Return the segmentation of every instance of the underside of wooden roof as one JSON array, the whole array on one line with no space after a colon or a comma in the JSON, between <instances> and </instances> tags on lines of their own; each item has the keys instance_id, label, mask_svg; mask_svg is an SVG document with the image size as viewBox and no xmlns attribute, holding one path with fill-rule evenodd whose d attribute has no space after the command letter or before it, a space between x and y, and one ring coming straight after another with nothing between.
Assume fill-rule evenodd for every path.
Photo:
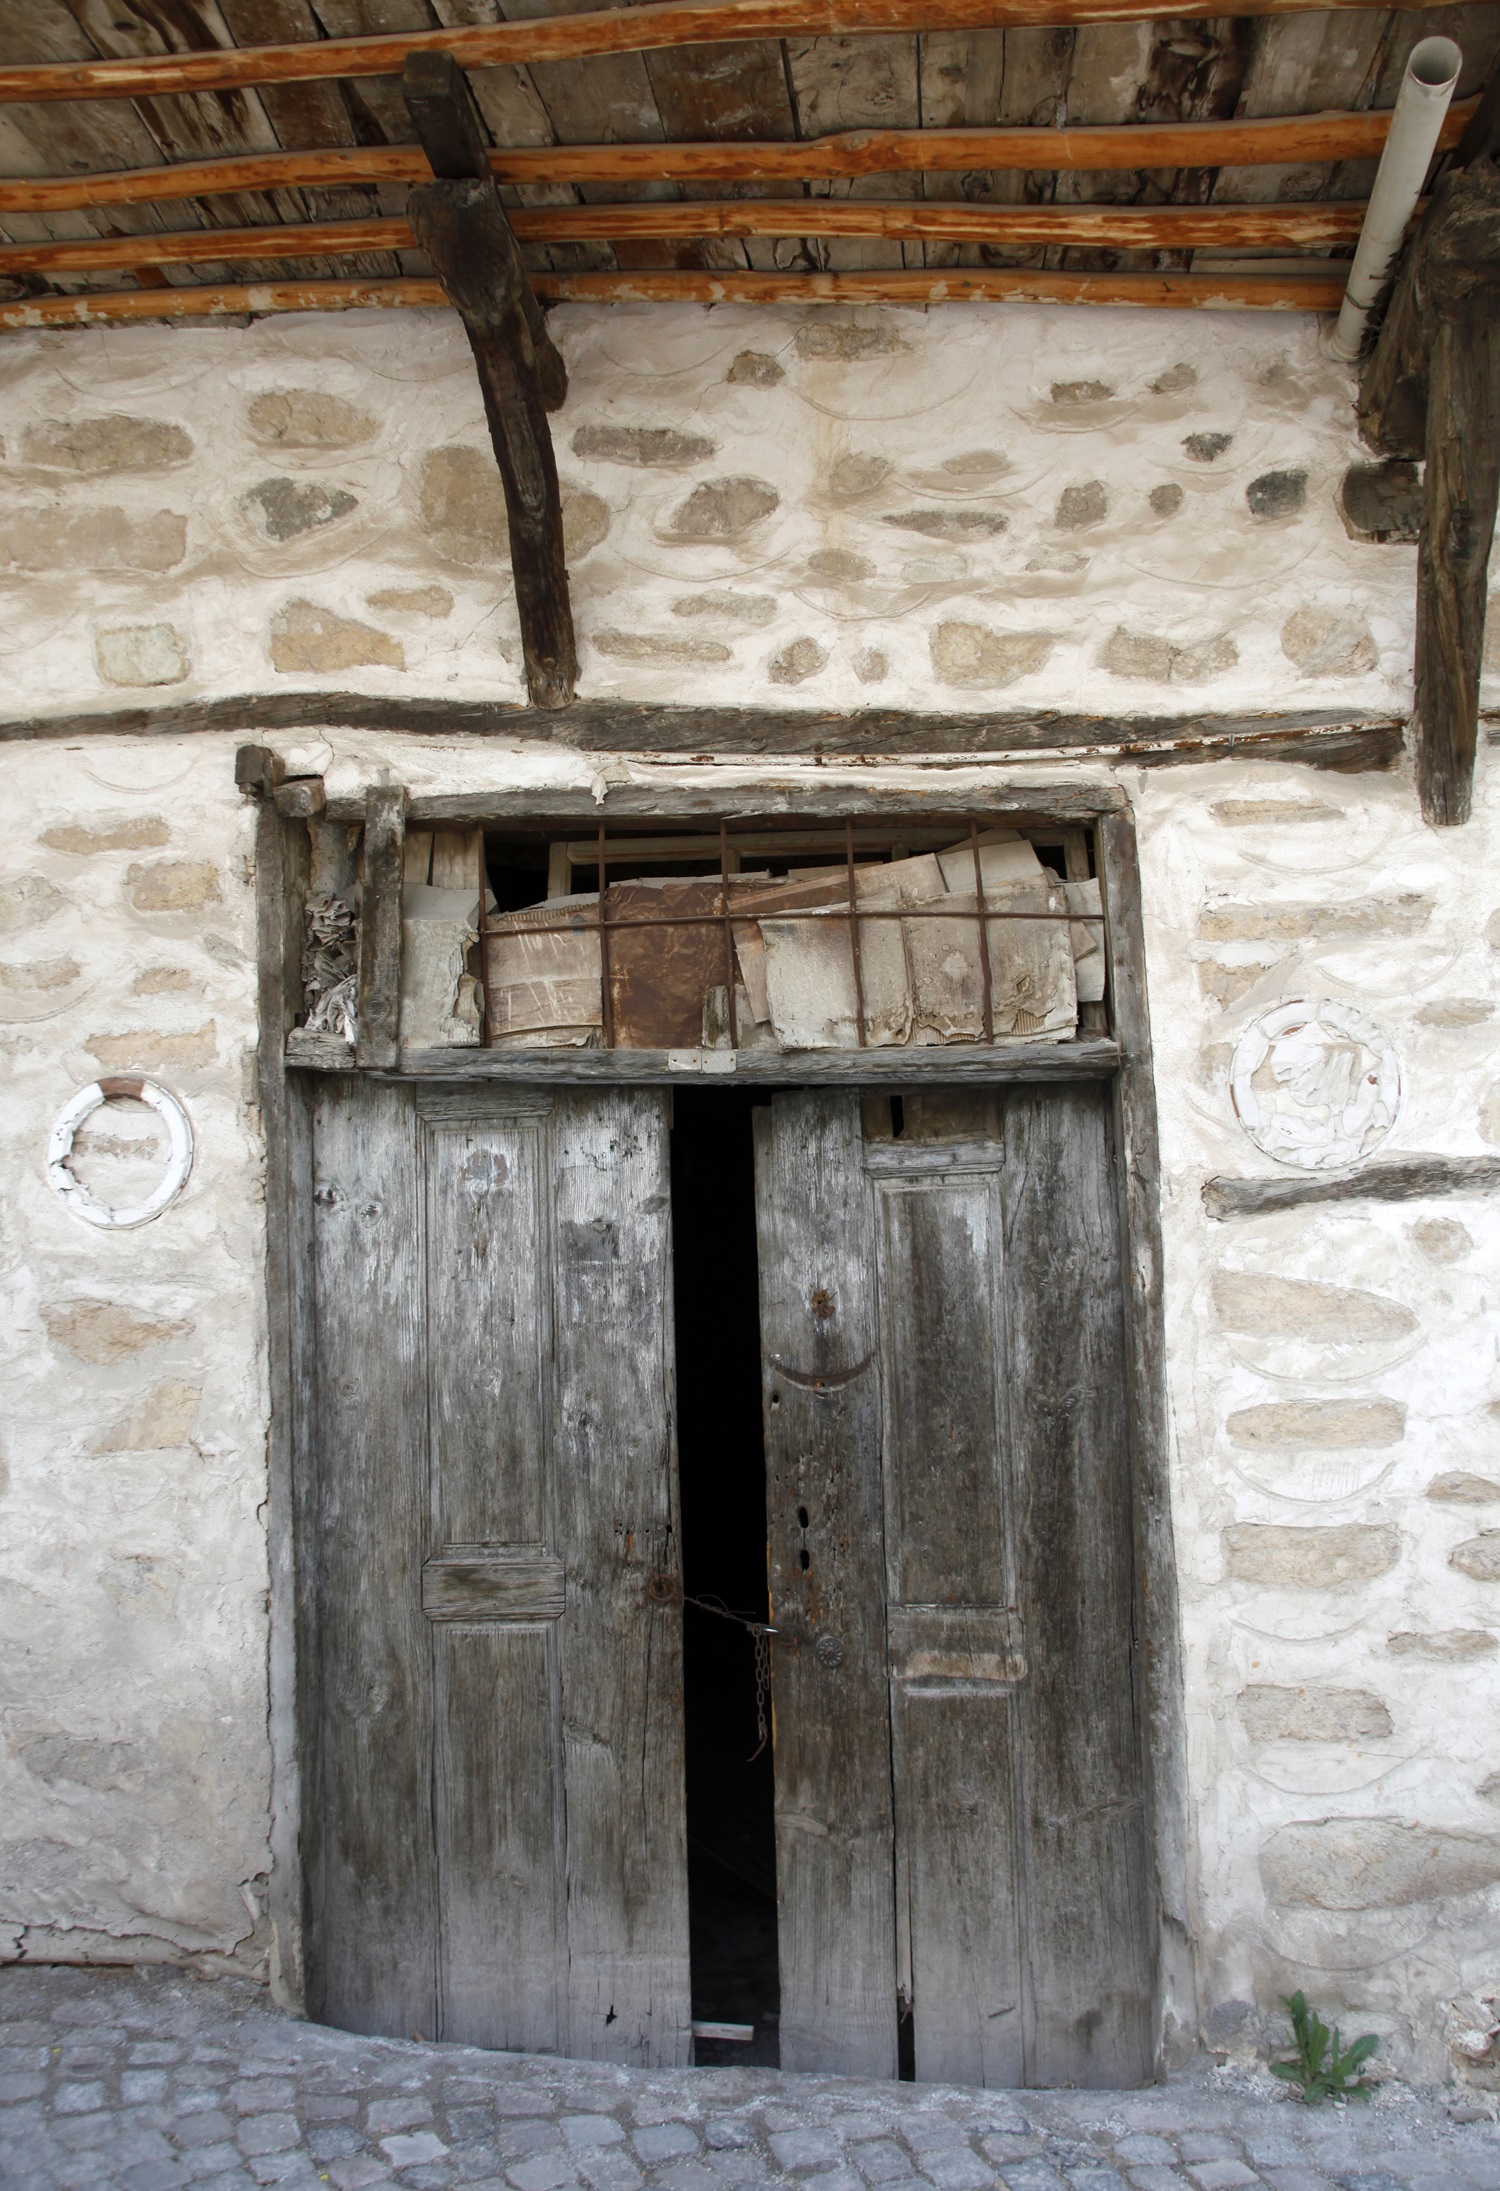
<instances>
[{"instance_id":1,"label":"underside of wooden roof","mask_svg":"<svg viewBox=\"0 0 1500 2191\"><path fill-rule=\"evenodd\" d=\"M1218 19L1140 18L1124 0L693 0L594 10L549 0L12 0L0 22L0 324L446 300L406 216L407 189L431 176L401 92L401 67L411 50L448 49L468 74L524 259L541 298L893 299L1025 295L1057 301L1261 304L1314 310L1336 307L1392 104L1413 43L1439 30L1458 40L1465 62L1443 144L1454 145L1500 50L1500 5L1311 9L1293 0Z\"/></svg>"}]
</instances>

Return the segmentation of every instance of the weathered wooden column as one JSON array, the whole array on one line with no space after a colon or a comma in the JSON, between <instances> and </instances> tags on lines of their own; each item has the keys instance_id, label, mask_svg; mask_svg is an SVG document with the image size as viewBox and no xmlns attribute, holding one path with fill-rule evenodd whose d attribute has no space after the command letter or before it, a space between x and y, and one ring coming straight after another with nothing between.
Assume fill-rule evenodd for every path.
<instances>
[{"instance_id":1,"label":"weathered wooden column","mask_svg":"<svg viewBox=\"0 0 1500 2191\"><path fill-rule=\"evenodd\" d=\"M560 493L546 412L559 407L566 396L566 371L532 290L488 161L488 144L465 77L449 54L426 51L408 56L403 77L405 101L437 181L412 187L407 217L463 321L475 360L505 497L526 679L534 706L564 707L573 699L577 662L564 552Z\"/></svg>"},{"instance_id":2,"label":"weathered wooden column","mask_svg":"<svg viewBox=\"0 0 1500 2191\"><path fill-rule=\"evenodd\" d=\"M1362 383L1359 409L1366 438L1386 455L1425 459L1424 512L1418 555L1413 742L1422 816L1436 825L1461 825L1471 813L1488 566L1500 492L1500 176L1490 143L1480 145L1471 163L1443 178L1410 250Z\"/></svg>"}]
</instances>

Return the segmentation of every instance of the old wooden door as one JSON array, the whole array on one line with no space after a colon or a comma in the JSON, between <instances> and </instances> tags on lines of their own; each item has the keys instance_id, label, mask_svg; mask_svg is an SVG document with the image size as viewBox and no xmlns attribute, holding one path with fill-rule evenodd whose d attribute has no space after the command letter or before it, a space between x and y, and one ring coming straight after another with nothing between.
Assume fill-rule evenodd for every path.
<instances>
[{"instance_id":1,"label":"old wooden door","mask_svg":"<svg viewBox=\"0 0 1500 2191\"><path fill-rule=\"evenodd\" d=\"M345 2027L656 2066L690 2059L666 1103L658 1092L444 1094L338 1081L313 1103L313 1432L303 1464L304 1679L317 1736L308 1764L309 2001L314 2014Z\"/></svg>"},{"instance_id":2,"label":"old wooden door","mask_svg":"<svg viewBox=\"0 0 1500 2191\"><path fill-rule=\"evenodd\" d=\"M959 1140L865 1139L858 1095L791 1092L757 1115L756 1154L773 1648L783 2067L896 2074L898 1999L913 2013L916 2077L988 2085L1134 2085L1151 2073L1151 1966L1133 1672L1133 1581L1121 1270L1107 1088L1018 1088L991 1107L992 1127Z\"/></svg>"}]
</instances>

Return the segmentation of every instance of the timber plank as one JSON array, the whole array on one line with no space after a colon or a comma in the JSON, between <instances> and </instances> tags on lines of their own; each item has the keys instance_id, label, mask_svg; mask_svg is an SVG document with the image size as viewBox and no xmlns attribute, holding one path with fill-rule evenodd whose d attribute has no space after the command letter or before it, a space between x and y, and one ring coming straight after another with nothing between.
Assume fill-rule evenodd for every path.
<instances>
[{"instance_id":1,"label":"timber plank","mask_svg":"<svg viewBox=\"0 0 1500 2191\"><path fill-rule=\"evenodd\" d=\"M388 1068L395 1064L399 1051L399 988L404 851L405 793L403 788L377 786L365 793L363 817L364 831L361 862L356 1060L361 1067Z\"/></svg>"},{"instance_id":2,"label":"timber plank","mask_svg":"<svg viewBox=\"0 0 1500 2191\"><path fill-rule=\"evenodd\" d=\"M1005 1111L1005 1285L1017 1574L1029 1673L1018 1694L1022 1755L1026 1982L1021 2003L1027 2084L1128 2088L1146 2081L1152 2069L1152 1963L1140 1760L1135 1710L1131 1466L1118 1210L1112 1162L1108 1090L1013 1091Z\"/></svg>"},{"instance_id":3,"label":"timber plank","mask_svg":"<svg viewBox=\"0 0 1500 2191\"><path fill-rule=\"evenodd\" d=\"M317 1337L316 1504L303 1521L302 1550L317 1566L321 1752L320 1852L310 1945L308 2003L311 2014L354 2031L437 2037L436 1884L430 1777L433 1729L430 1643L420 1601L420 1565L429 1525L419 1191L411 1096L394 1087L361 1088L349 1079L328 1084L316 1103L313 1121Z\"/></svg>"},{"instance_id":4,"label":"timber plank","mask_svg":"<svg viewBox=\"0 0 1500 2191\"><path fill-rule=\"evenodd\" d=\"M754 1117L771 1610L781 1999L780 2045L783 2068L892 2078L896 2071L896 1971L892 1877L893 1829L884 1615L878 1344L873 1211L862 1169L859 1096L782 1094Z\"/></svg>"},{"instance_id":5,"label":"timber plank","mask_svg":"<svg viewBox=\"0 0 1500 2191\"><path fill-rule=\"evenodd\" d=\"M666 1100L650 1090L616 1089L557 1096L552 1118L554 1502L566 1567L566 1605L561 1624L561 1703L566 1790L567 2051L575 2057L653 2067L685 2064L691 2047L682 1730L680 1531L677 1512L671 1265Z\"/></svg>"}]
</instances>

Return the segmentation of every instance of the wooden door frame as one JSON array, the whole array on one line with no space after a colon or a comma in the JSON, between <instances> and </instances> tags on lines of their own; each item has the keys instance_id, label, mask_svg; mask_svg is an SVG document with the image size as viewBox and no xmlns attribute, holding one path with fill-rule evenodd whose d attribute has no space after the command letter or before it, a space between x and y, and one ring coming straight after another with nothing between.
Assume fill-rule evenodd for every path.
<instances>
[{"instance_id":1,"label":"wooden door frame","mask_svg":"<svg viewBox=\"0 0 1500 2191\"><path fill-rule=\"evenodd\" d=\"M1185 1717L1166 1398L1159 1151L1138 854L1133 813L1117 784L1072 782L996 784L960 803L998 819L1095 825L1116 1041L1095 1044L1065 1073L1034 1058L992 1078L1107 1078L1113 1083L1125 1288L1124 1304L1135 1541L1136 1677L1154 1940L1154 2033L1159 2070L1184 2058L1198 2043L1190 1910ZM268 1370L269 1733L272 1757L270 1902L273 1993L290 2010L305 2008L304 1949L311 1867L302 1829L316 1769L313 1606L297 1558L296 1517L312 1391L310 1093L318 1074L288 1067L286 1040L300 1011L301 905L309 869L309 827L262 800L256 834L260 1111L265 1144ZM453 818L495 825L545 812L561 819L691 815L711 820L766 808L766 791L664 785L598 801L591 792L457 794L424 800ZM920 810L934 795L868 781L858 787L798 790L795 807L810 818ZM823 1081L869 1079L889 1088L932 1086L963 1077L934 1050L924 1059L843 1060ZM615 1053L592 1078L706 1084L698 1071L632 1068L628 1053ZM478 1079L461 1051L444 1065L432 1052L403 1081ZM553 1085L582 1078L560 1058L557 1070L529 1064L526 1078Z\"/></svg>"}]
</instances>

